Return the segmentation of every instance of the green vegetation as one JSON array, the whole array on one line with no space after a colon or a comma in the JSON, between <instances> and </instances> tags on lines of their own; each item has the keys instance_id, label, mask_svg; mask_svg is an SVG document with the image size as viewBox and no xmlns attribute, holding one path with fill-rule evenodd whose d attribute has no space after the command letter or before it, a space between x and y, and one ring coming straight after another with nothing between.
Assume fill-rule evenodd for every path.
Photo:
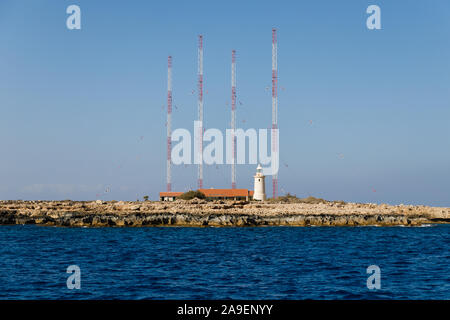
<instances>
[{"instance_id":1,"label":"green vegetation","mask_svg":"<svg viewBox=\"0 0 450 320\"><path fill-rule=\"evenodd\" d=\"M207 197L203 193L197 190L198 191L194 191L190 190L190 191L184 193L178 197L178 199L189 200L196 198L200 199L204 199Z\"/></svg>"},{"instance_id":2,"label":"green vegetation","mask_svg":"<svg viewBox=\"0 0 450 320\"><path fill-rule=\"evenodd\" d=\"M341 204L345 204L345 202L340 200L341 201L328 201L321 198L316 198L312 196L310 196L306 198L299 198L295 195L292 195L289 193L284 196L280 196L276 199L271 198L267 200L270 202L283 203L300 203L315 204L326 203L331 202Z\"/></svg>"},{"instance_id":3,"label":"green vegetation","mask_svg":"<svg viewBox=\"0 0 450 320\"><path fill-rule=\"evenodd\" d=\"M143 196L144 201L148 201L149 200L149 196L147 195L145 196Z\"/></svg>"}]
</instances>

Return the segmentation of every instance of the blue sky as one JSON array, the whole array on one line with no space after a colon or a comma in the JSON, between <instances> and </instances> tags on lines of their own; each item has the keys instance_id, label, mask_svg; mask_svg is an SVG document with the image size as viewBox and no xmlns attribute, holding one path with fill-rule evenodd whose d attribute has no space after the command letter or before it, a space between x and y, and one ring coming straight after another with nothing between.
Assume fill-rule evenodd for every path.
<instances>
[{"instance_id":1,"label":"blue sky","mask_svg":"<svg viewBox=\"0 0 450 320\"><path fill-rule=\"evenodd\" d=\"M237 93L238 97L237 122L241 128L267 128L271 122L271 95L265 88L271 84L271 28L278 28L280 167L279 179L280 193L290 192L302 197L311 195L333 200L400 204L405 203L450 206L450 2L442 0L431 1L232 1L44 1L2 0L0 7L0 199L12 199L135 200L147 194L155 200L159 191L165 190L165 140L167 56L173 55L173 128L192 128L197 112L196 80L197 66L197 35L204 34L205 127L226 130L230 117L230 58L232 49L237 50ZM173 189L182 191L196 187L196 166L180 166L173 169ZM229 165L205 167L204 187L230 187ZM240 165L237 170L237 183L239 188L252 188L255 165ZM381 7L382 30L368 30L366 9L371 3ZM81 6L82 30L68 30L66 8L72 4ZM269 177L267 192L271 196L271 185Z\"/></svg>"}]
</instances>

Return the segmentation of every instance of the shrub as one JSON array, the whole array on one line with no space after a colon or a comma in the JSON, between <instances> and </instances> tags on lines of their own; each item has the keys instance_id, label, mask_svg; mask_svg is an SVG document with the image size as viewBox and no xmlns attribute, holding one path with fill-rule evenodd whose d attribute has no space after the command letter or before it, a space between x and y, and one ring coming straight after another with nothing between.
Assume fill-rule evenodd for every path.
<instances>
[{"instance_id":1,"label":"shrub","mask_svg":"<svg viewBox=\"0 0 450 320\"><path fill-rule=\"evenodd\" d=\"M316 204L323 203L327 203L327 201L321 198L316 198L312 196L309 196L309 197L301 199L298 200L303 203Z\"/></svg>"},{"instance_id":2,"label":"shrub","mask_svg":"<svg viewBox=\"0 0 450 320\"><path fill-rule=\"evenodd\" d=\"M190 191L184 193L177 198L179 199L186 200L190 200L196 198L200 199L204 199L207 197L203 193L197 190L197 191L190 190Z\"/></svg>"},{"instance_id":3,"label":"shrub","mask_svg":"<svg viewBox=\"0 0 450 320\"><path fill-rule=\"evenodd\" d=\"M268 200L271 202L284 203L304 203L313 204L326 203L329 202L325 200L320 198L317 198L310 196L306 198L299 198L295 195L292 195L289 193L284 196L280 196L276 199L272 198Z\"/></svg>"}]
</instances>

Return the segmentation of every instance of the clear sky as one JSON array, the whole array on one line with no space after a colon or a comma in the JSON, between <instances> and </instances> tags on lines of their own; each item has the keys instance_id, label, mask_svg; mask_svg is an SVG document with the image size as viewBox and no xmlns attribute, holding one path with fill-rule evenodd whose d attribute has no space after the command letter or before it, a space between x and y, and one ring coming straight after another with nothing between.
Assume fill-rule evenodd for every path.
<instances>
[{"instance_id":1,"label":"clear sky","mask_svg":"<svg viewBox=\"0 0 450 320\"><path fill-rule=\"evenodd\" d=\"M196 77L197 69L197 35L203 33L205 88L204 107L205 127L226 130L230 120L230 58L232 49L237 50L237 124L243 128L268 128L271 122L271 93L265 88L271 84L271 29L276 26L278 33L280 159L279 194L289 192L301 197L312 195L331 200L400 204L404 203L450 206L450 4L449 0L417 1L354 0L350 1L319 0L299 1L161 1L1 0L0 9L0 199L135 200L145 195L157 200L158 191L165 191L167 55L173 55L173 128L192 128L197 112ZM196 187L196 166L173 167L173 189L181 191ZM230 166L205 167L204 187L230 187ZM237 170L237 185L241 188L252 188L255 165L240 165ZM368 30L366 8L372 4L380 5L382 30ZM66 9L71 3L81 7L81 30L68 30ZM268 177L267 192L271 196L271 181Z\"/></svg>"}]
</instances>

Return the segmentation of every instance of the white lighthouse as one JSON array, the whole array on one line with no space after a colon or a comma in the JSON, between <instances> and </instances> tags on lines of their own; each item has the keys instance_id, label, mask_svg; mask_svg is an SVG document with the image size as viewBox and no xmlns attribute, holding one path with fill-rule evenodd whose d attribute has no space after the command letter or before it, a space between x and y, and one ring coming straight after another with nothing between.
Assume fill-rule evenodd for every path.
<instances>
[{"instance_id":1,"label":"white lighthouse","mask_svg":"<svg viewBox=\"0 0 450 320\"><path fill-rule=\"evenodd\" d=\"M254 177L254 192L253 199L261 201L266 200L265 187L265 177L262 172L262 168L260 164L258 164L257 171Z\"/></svg>"}]
</instances>

